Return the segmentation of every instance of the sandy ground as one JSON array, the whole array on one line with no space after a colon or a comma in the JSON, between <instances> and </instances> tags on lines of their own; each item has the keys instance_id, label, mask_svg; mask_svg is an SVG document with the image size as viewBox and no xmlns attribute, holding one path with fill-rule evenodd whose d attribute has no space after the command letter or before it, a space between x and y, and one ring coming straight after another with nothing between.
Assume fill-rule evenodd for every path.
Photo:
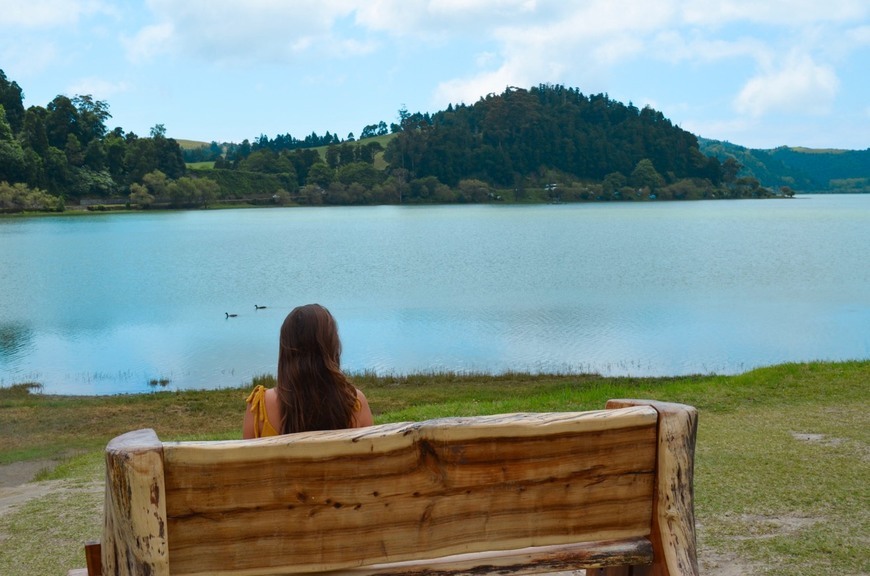
<instances>
[{"instance_id":1,"label":"sandy ground","mask_svg":"<svg viewBox=\"0 0 870 576\"><path fill-rule=\"evenodd\" d=\"M38 460L40 461L17 462L5 465L0 465L0 516L9 513L19 506L34 498L38 498L59 489L61 482L57 481L48 481L36 482L32 481L40 471L54 466L56 462L49 460Z\"/></svg>"}]
</instances>

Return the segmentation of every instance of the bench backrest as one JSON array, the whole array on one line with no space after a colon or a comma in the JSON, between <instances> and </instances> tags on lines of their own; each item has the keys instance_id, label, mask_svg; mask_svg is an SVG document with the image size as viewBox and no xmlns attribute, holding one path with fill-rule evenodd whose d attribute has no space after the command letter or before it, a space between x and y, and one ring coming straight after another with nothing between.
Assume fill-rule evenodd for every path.
<instances>
[{"instance_id":1,"label":"bench backrest","mask_svg":"<svg viewBox=\"0 0 870 576\"><path fill-rule=\"evenodd\" d=\"M610 410L575 413L516 414L383 425L362 429L294 434L250 441L160 442L153 430L134 431L114 439L107 448L106 517L102 548L103 574L201 575L284 574L327 571L460 554L601 541L650 539L652 556L662 560L669 552L690 569L677 568L660 574L696 574L692 504L692 453L681 470L662 471L662 412L685 416L676 445L665 437L665 453L694 452L695 411L687 406L613 400ZM681 522L688 525L675 544L668 544L670 527L663 533L657 515L673 516L673 502L663 502L662 489L689 507ZM689 473L680 486L663 487L662 472L676 477Z\"/></svg>"}]
</instances>

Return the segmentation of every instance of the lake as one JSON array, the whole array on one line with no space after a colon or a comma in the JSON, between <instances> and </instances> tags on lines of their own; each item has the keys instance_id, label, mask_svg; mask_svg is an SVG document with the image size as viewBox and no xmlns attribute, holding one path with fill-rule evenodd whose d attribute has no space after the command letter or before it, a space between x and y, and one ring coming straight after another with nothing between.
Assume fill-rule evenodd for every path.
<instances>
[{"instance_id":1,"label":"lake","mask_svg":"<svg viewBox=\"0 0 870 576\"><path fill-rule=\"evenodd\" d=\"M864 359L870 355L870 195L812 195L792 199L760 200L542 205L400 206L246 209L0 219L0 385L39 381L47 394L105 394L151 391L150 379L169 379L168 389L211 388L241 385L259 374L275 372L280 324L294 306L311 302L324 303L337 318L344 349L341 365L350 372L372 371L382 374L441 371L474 372L596 372L609 375L735 374L760 366L792 361Z\"/></svg>"}]
</instances>

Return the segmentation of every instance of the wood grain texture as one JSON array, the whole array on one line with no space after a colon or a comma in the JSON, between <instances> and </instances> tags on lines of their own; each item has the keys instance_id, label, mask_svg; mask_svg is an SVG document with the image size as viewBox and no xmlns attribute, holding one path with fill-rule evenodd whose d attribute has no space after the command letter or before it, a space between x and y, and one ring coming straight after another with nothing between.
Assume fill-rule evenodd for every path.
<instances>
[{"instance_id":1,"label":"wood grain texture","mask_svg":"<svg viewBox=\"0 0 870 576\"><path fill-rule=\"evenodd\" d=\"M529 548L506 552L491 552L451 556L433 560L400 562L344 570L331 574L345 576L479 576L486 574L497 574L501 576L565 572L586 568L613 566L628 564L638 565L643 564L650 565L653 560L652 543L646 538L632 538L632 539Z\"/></svg>"},{"instance_id":2,"label":"wood grain texture","mask_svg":"<svg viewBox=\"0 0 870 576\"><path fill-rule=\"evenodd\" d=\"M618 566L586 569L586 576L652 576L654 572L654 566L646 565L624 565Z\"/></svg>"},{"instance_id":3,"label":"wood grain texture","mask_svg":"<svg viewBox=\"0 0 870 576\"><path fill-rule=\"evenodd\" d=\"M211 443L166 443L164 447L169 545L173 574L262 574L319 571L456 554L648 536L651 527L657 414L653 408L641 407L620 411L548 414L518 414L489 417L447 419L336 432L289 435L260 440Z\"/></svg>"},{"instance_id":4,"label":"wood grain texture","mask_svg":"<svg viewBox=\"0 0 870 576\"><path fill-rule=\"evenodd\" d=\"M145 429L128 433L111 440L106 449L106 488L102 553L102 573L121 576L169 576L169 569L163 459L163 446L152 429Z\"/></svg>"},{"instance_id":5,"label":"wood grain texture","mask_svg":"<svg viewBox=\"0 0 870 576\"><path fill-rule=\"evenodd\" d=\"M102 574L101 544L98 542L87 542L85 546L85 551L87 571L89 576L98 576Z\"/></svg>"},{"instance_id":6,"label":"wood grain texture","mask_svg":"<svg viewBox=\"0 0 870 576\"><path fill-rule=\"evenodd\" d=\"M613 400L601 411L574 413L516 414L383 425L361 429L297 434L247 441L161 443L150 429L118 436L107 448L106 516L102 552L103 574L264 576L274 574L310 574L329 571L346 576L406 576L513 575L588 569L588 576L689 576L697 574L693 504L693 468L697 413L689 406L637 400Z\"/></svg>"},{"instance_id":7,"label":"wood grain texture","mask_svg":"<svg viewBox=\"0 0 870 576\"><path fill-rule=\"evenodd\" d=\"M626 407L651 406L658 412L656 493L651 538L656 558L662 560L653 565L653 576L695 576L699 573L694 514L694 454L697 434L698 416L696 408L686 405L645 400L615 399L607 402L607 409L622 409Z\"/></svg>"}]
</instances>

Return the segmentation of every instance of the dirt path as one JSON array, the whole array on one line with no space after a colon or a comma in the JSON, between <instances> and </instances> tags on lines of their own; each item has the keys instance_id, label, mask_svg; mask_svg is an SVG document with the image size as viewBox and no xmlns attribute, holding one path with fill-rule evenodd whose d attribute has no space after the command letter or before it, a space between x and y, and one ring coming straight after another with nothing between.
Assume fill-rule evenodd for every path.
<instances>
[{"instance_id":1,"label":"dirt path","mask_svg":"<svg viewBox=\"0 0 870 576\"><path fill-rule=\"evenodd\" d=\"M51 460L37 460L0 465L0 516L3 516L31 499L38 498L55 491L59 489L61 481L50 481L32 482L39 472L45 469L54 467L57 463Z\"/></svg>"},{"instance_id":2,"label":"dirt path","mask_svg":"<svg viewBox=\"0 0 870 576\"><path fill-rule=\"evenodd\" d=\"M53 460L33 460L35 461L15 462L10 464L0 465L0 488L5 488L14 487L32 481L39 472L46 469L54 468L57 462Z\"/></svg>"}]
</instances>

